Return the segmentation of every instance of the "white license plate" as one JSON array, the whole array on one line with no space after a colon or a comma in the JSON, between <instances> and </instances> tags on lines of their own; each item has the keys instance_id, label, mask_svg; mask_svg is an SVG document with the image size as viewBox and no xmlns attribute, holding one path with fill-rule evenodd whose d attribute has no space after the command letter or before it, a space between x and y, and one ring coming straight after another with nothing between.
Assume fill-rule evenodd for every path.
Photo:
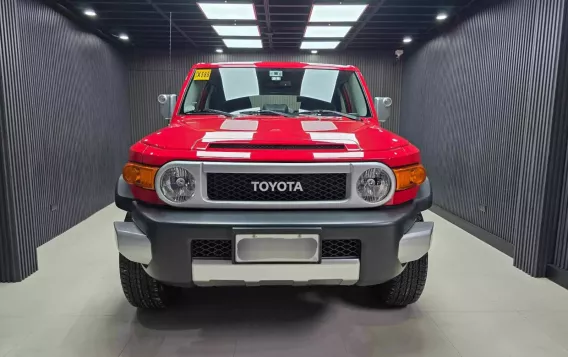
<instances>
[{"instance_id":1,"label":"white license plate","mask_svg":"<svg viewBox=\"0 0 568 357\"><path fill-rule=\"evenodd\" d=\"M235 240L235 262L240 263L284 262L309 263L316 263L320 261L320 238L318 234L266 234L237 234Z\"/></svg>"}]
</instances>

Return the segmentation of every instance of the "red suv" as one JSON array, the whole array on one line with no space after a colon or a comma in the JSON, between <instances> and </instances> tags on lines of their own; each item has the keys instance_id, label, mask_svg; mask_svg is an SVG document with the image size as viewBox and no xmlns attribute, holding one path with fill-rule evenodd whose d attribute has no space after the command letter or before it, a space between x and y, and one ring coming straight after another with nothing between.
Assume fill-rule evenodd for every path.
<instances>
[{"instance_id":1,"label":"red suv","mask_svg":"<svg viewBox=\"0 0 568 357\"><path fill-rule=\"evenodd\" d=\"M143 308L166 308L179 287L239 285L246 286L275 285L348 285L369 286L366 290L387 306L403 306L415 302L422 292L426 282L428 253L432 237L433 223L423 221L421 213L432 205L432 191L417 148L401 137L381 128L380 123L388 118L392 103L390 98L378 97L371 101L371 94L360 71L354 66L277 62L199 63L191 69L179 95L160 95L161 112L170 122L168 126L145 137L130 148L129 159L116 186L116 205L127 212L124 222L114 222L120 258L120 276L125 295L132 305Z\"/></svg>"}]
</instances>

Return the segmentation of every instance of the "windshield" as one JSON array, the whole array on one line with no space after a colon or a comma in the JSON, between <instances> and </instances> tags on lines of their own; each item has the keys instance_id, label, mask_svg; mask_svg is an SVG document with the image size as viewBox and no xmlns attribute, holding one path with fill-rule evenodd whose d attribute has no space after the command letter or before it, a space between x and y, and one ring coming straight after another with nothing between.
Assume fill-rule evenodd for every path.
<instances>
[{"instance_id":1,"label":"windshield","mask_svg":"<svg viewBox=\"0 0 568 357\"><path fill-rule=\"evenodd\" d=\"M206 113L214 113L218 111L235 114L243 112L247 114L300 114L304 112L322 111L317 114L335 116L342 114L349 114L361 117L369 117L370 113L368 102L356 73L352 71L317 69L238 68L219 68L215 69L196 69L180 110L181 114ZM328 111L340 112L334 114Z\"/></svg>"}]
</instances>

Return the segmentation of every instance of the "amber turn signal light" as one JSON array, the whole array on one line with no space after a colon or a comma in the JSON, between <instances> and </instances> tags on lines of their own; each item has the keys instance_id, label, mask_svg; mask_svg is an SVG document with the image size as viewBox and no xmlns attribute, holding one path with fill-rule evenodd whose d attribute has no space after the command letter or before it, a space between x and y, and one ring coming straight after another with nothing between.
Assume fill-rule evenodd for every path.
<instances>
[{"instance_id":1,"label":"amber turn signal light","mask_svg":"<svg viewBox=\"0 0 568 357\"><path fill-rule=\"evenodd\" d=\"M154 180L157 172L159 168L155 167L147 166L135 163L129 162L124 166L123 171L123 177L125 181L129 184L137 186L146 189L153 190L155 189Z\"/></svg>"},{"instance_id":2,"label":"amber turn signal light","mask_svg":"<svg viewBox=\"0 0 568 357\"><path fill-rule=\"evenodd\" d=\"M419 164L408 166L407 167L397 168L393 170L396 178L396 190L398 191L408 189L421 184L426 180L426 171L424 167Z\"/></svg>"}]
</instances>

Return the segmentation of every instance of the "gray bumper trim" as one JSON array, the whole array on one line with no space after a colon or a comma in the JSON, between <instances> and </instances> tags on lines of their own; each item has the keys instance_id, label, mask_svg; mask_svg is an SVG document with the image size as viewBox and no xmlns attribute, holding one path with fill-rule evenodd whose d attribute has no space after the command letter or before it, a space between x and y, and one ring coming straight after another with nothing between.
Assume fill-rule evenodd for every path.
<instances>
[{"instance_id":1,"label":"gray bumper trim","mask_svg":"<svg viewBox=\"0 0 568 357\"><path fill-rule=\"evenodd\" d=\"M399 244L398 260L402 263L406 263L412 261L418 260L428 252L431 244L434 222L416 222L408 232L404 234Z\"/></svg>"},{"instance_id":2,"label":"gray bumper trim","mask_svg":"<svg viewBox=\"0 0 568 357\"><path fill-rule=\"evenodd\" d=\"M145 234L132 222L114 222L116 241L119 252L124 256L131 261L143 264L149 264L152 258L151 243Z\"/></svg>"},{"instance_id":3,"label":"gray bumper trim","mask_svg":"<svg viewBox=\"0 0 568 357\"><path fill-rule=\"evenodd\" d=\"M119 252L129 260L143 264L149 264L152 259L152 255L151 242L143 232L132 222L114 222L117 245ZM416 222L413 226L400 240L398 254L398 259L401 263L405 263L419 259L426 254L429 250L431 243L434 225L433 222Z\"/></svg>"},{"instance_id":4,"label":"gray bumper trim","mask_svg":"<svg viewBox=\"0 0 568 357\"><path fill-rule=\"evenodd\" d=\"M358 281L360 272L360 264L358 259L327 259L318 264L235 264L230 261L208 260L197 260L192 263L192 279L197 286L215 286L238 285L254 286L263 285L353 285Z\"/></svg>"}]
</instances>

